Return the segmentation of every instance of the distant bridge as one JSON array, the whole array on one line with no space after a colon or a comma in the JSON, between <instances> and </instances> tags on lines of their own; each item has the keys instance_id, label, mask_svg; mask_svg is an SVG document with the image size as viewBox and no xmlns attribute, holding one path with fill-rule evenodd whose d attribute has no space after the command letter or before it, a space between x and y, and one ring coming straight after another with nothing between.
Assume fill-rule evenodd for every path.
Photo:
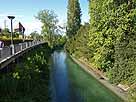
<instances>
[{"instance_id":1,"label":"distant bridge","mask_svg":"<svg viewBox=\"0 0 136 102\"><path fill-rule=\"evenodd\" d=\"M0 49L0 70L5 67L9 64L15 60L19 57L26 53L28 53L26 52L34 48L35 47L43 44L47 42L39 41L33 41L31 42L26 42L18 44L11 46L5 46L4 48Z\"/></svg>"}]
</instances>

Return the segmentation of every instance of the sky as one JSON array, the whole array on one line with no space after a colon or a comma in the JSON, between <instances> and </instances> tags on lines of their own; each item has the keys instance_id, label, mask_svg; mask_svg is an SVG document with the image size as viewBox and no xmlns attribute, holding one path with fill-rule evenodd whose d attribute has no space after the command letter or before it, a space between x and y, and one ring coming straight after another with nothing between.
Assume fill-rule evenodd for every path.
<instances>
[{"instance_id":1,"label":"sky","mask_svg":"<svg viewBox=\"0 0 136 102\"><path fill-rule=\"evenodd\" d=\"M27 34L27 35L34 31L38 31L40 34L42 24L41 23L39 20L35 19L35 17L38 13L40 11L45 9L52 10L57 14L59 21L59 25L64 25L62 24L66 23L67 17L67 6L68 0L0 0L0 28L4 28L4 22L6 22L6 25L9 29L10 27L10 21L7 17L8 15L12 15L16 17L15 18L13 21L13 25L16 29L18 22L21 22L25 28L26 29L25 34ZM89 21L88 6L88 1L86 0L79 0L82 12L82 24L83 22L87 22Z\"/></svg>"}]
</instances>

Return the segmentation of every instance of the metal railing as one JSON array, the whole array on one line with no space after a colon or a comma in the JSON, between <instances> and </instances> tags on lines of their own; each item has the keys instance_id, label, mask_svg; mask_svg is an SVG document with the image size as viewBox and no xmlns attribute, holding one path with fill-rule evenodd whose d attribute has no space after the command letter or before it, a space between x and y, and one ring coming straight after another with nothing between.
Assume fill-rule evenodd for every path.
<instances>
[{"instance_id":1,"label":"metal railing","mask_svg":"<svg viewBox=\"0 0 136 102\"><path fill-rule=\"evenodd\" d=\"M33 41L31 42L27 42L16 44L12 46L6 46L2 48L0 48L0 62L9 58L17 54L18 53L19 53L31 47L38 45L45 42L41 41Z\"/></svg>"}]
</instances>

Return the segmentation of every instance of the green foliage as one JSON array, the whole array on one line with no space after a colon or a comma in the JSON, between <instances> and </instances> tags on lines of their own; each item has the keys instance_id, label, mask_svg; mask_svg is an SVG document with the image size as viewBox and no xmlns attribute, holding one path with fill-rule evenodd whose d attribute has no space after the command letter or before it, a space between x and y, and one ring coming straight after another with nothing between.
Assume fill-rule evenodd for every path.
<instances>
[{"instance_id":1,"label":"green foliage","mask_svg":"<svg viewBox=\"0 0 136 102\"><path fill-rule=\"evenodd\" d=\"M47 10L43 10L39 12L36 18L41 21L42 25L43 23L42 28L42 32L41 32L44 37L45 40L50 42L48 43L51 45L52 45L52 41L53 37L52 36L56 33L58 20L57 17L57 16L53 11Z\"/></svg>"},{"instance_id":2,"label":"green foliage","mask_svg":"<svg viewBox=\"0 0 136 102\"><path fill-rule=\"evenodd\" d=\"M136 47L136 28L135 30L136 22L136 4L135 6L136 1L128 1L128 3L124 3L119 6L115 13L117 13L121 16L118 16L117 22L118 24L118 28L117 28L119 32L117 32L118 36L120 33L120 37L119 37L114 45L115 47L115 53L114 57L115 61L114 66L110 71L111 75L110 77L113 82L115 83L119 83L119 82L127 84L131 84L136 83L136 62L136 53L135 55Z\"/></svg>"},{"instance_id":3,"label":"green foliage","mask_svg":"<svg viewBox=\"0 0 136 102\"><path fill-rule=\"evenodd\" d=\"M79 0L68 0L68 4L67 19L67 36L70 37L71 37L76 34L80 27L81 21L81 11L80 7Z\"/></svg>"},{"instance_id":4,"label":"green foliage","mask_svg":"<svg viewBox=\"0 0 136 102\"><path fill-rule=\"evenodd\" d=\"M112 82L117 83L131 84L136 82L136 77L135 79L136 73L135 74L136 69L135 64L136 59L135 54L135 45L136 41L135 34L136 19L135 21L136 15L136 4L135 6L136 1L134 0L130 1L122 0L104 0L106 1L101 0L95 1L97 0L92 0L90 3L90 14L91 18L90 21L91 23L89 37L89 42L88 44L90 48L94 52L89 52L94 54L93 55L91 59L91 63L92 63L101 70L105 71L107 72L109 77Z\"/></svg>"},{"instance_id":5,"label":"green foliage","mask_svg":"<svg viewBox=\"0 0 136 102\"><path fill-rule=\"evenodd\" d=\"M98 68L104 71L106 71L110 70L108 69L113 67L114 61L113 55L114 53L114 43L116 40L116 31L115 33L116 26L114 26L114 24L116 21L114 19L115 16L112 10L111 9L112 5L113 5L111 1L109 2L108 0L108 2L100 0L98 1L92 0L92 2L90 2L90 14L91 18L90 21L91 23L89 37L89 44L88 44L90 48L91 48L93 52L91 52L93 55L91 59L91 63L92 63Z\"/></svg>"},{"instance_id":6,"label":"green foliage","mask_svg":"<svg viewBox=\"0 0 136 102\"><path fill-rule=\"evenodd\" d=\"M68 41L65 46L65 48L69 53L73 54L78 57L83 57L84 55L85 58L89 58L89 49L87 45L88 41L89 26L89 25L87 22L86 24L81 26L76 35L70 39Z\"/></svg>"},{"instance_id":7,"label":"green foliage","mask_svg":"<svg viewBox=\"0 0 136 102\"><path fill-rule=\"evenodd\" d=\"M136 102L136 87L135 87L131 89L130 88L129 95L129 102Z\"/></svg>"},{"instance_id":8,"label":"green foliage","mask_svg":"<svg viewBox=\"0 0 136 102\"><path fill-rule=\"evenodd\" d=\"M6 36L8 39L10 37L10 33L8 28L6 28L2 30L1 34L2 36Z\"/></svg>"},{"instance_id":9,"label":"green foliage","mask_svg":"<svg viewBox=\"0 0 136 102\"><path fill-rule=\"evenodd\" d=\"M49 68L48 62L51 51L49 47L47 45L43 45L39 48L38 48L32 52L31 52L25 56L21 62L17 65L15 71L10 73L5 74L7 75L2 75L0 79L0 92L3 94L0 94L0 101L3 102L44 102L42 101L48 102L49 100L48 92L49 76L49 71L48 66Z\"/></svg>"},{"instance_id":10,"label":"green foliage","mask_svg":"<svg viewBox=\"0 0 136 102\"><path fill-rule=\"evenodd\" d=\"M0 38L4 38L9 39L7 38L11 39L10 36L11 38L11 34L8 28L4 28L3 30L2 28L2 31L0 35ZM13 35L13 39L14 38L18 39L20 34L18 32L14 31Z\"/></svg>"},{"instance_id":11,"label":"green foliage","mask_svg":"<svg viewBox=\"0 0 136 102\"><path fill-rule=\"evenodd\" d=\"M63 36L59 34L54 34L53 37L53 48L56 49L63 48L66 42L66 36Z\"/></svg>"},{"instance_id":12,"label":"green foliage","mask_svg":"<svg viewBox=\"0 0 136 102\"><path fill-rule=\"evenodd\" d=\"M93 52L92 53L94 54L91 59L91 63L92 63L101 70L103 70L107 72L108 76L113 83L131 84L136 83L136 63L135 65L136 59L136 52L135 54L136 48L136 4L135 6L136 2L135 0L103 0L105 1L100 0L96 1L97 0L92 0L90 3L90 14L91 18L90 21L91 23L89 37L90 40L88 45L89 45ZM131 102L135 102L135 89L133 89L133 91L131 95L130 94L130 99L134 101Z\"/></svg>"},{"instance_id":13,"label":"green foliage","mask_svg":"<svg viewBox=\"0 0 136 102\"><path fill-rule=\"evenodd\" d=\"M42 34L41 36L37 31L35 31L30 34L30 35L33 40L42 40L43 38Z\"/></svg>"}]
</instances>

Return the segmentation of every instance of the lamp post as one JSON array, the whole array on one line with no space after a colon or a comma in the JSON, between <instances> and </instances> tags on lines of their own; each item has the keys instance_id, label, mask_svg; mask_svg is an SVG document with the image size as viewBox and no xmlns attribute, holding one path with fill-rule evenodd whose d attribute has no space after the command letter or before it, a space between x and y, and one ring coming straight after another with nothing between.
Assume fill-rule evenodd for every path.
<instances>
[{"instance_id":1,"label":"lamp post","mask_svg":"<svg viewBox=\"0 0 136 102\"><path fill-rule=\"evenodd\" d=\"M11 42L12 54L14 54L14 50L13 37L13 23L12 22L15 17L16 16L8 16L8 17L11 21Z\"/></svg>"}]
</instances>

